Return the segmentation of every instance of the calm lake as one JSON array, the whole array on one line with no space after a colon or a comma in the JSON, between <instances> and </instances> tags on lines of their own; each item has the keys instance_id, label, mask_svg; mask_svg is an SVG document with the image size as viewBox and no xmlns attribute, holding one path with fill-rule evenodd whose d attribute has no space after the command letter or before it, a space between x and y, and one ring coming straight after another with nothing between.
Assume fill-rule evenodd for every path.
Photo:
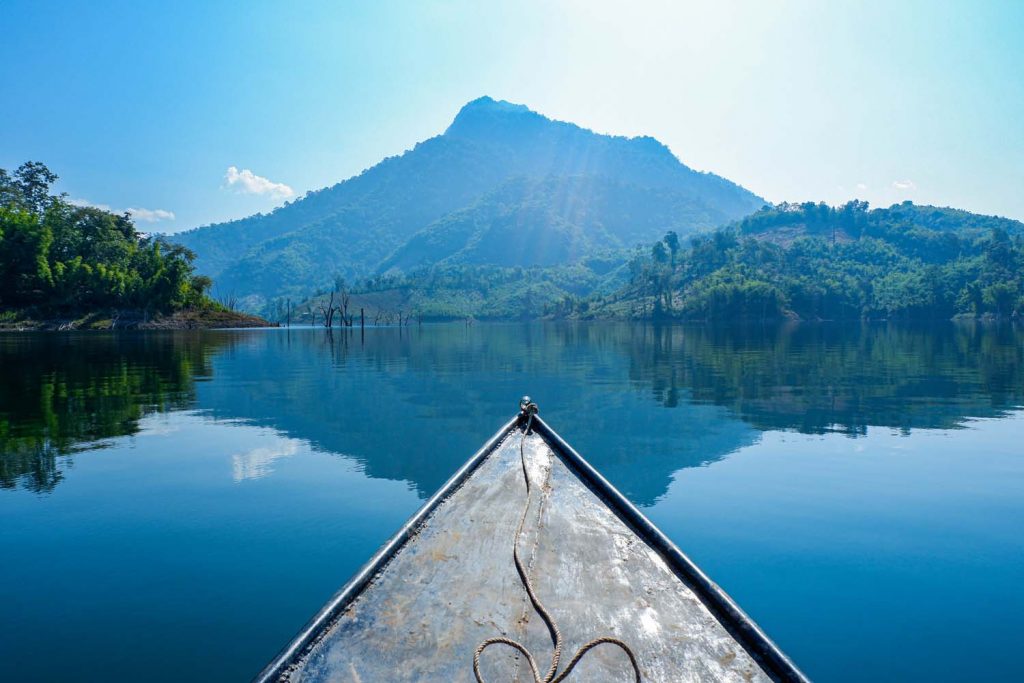
<instances>
[{"instance_id":1,"label":"calm lake","mask_svg":"<svg viewBox=\"0 0 1024 683\"><path fill-rule=\"evenodd\" d=\"M0 335L0 680L245 681L255 674L349 576L515 411L520 395L531 394L546 420L626 494L745 609L811 678L822 681L1005 680L1019 675L1019 619L1024 601L1024 332L1010 328L944 325L928 328L810 325L779 328L650 327L609 324L448 325L332 333L313 329L118 334Z\"/></svg>"}]
</instances>

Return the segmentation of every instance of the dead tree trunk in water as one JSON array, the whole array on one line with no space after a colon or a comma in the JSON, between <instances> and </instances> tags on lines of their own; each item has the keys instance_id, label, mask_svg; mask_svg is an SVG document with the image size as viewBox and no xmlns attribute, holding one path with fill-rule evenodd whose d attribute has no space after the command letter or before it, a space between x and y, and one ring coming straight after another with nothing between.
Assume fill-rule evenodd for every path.
<instances>
[{"instance_id":1,"label":"dead tree trunk in water","mask_svg":"<svg viewBox=\"0 0 1024 683\"><path fill-rule=\"evenodd\" d=\"M333 290L330 294L330 298L328 303L325 307L323 303L320 304L321 311L324 315L324 326L328 328L332 327L334 314L335 314L334 298L334 294Z\"/></svg>"},{"instance_id":2,"label":"dead tree trunk in water","mask_svg":"<svg viewBox=\"0 0 1024 683\"><path fill-rule=\"evenodd\" d=\"M340 293L341 299L341 305L339 308L342 314L342 325L351 327L352 323L352 320L348 312L350 297L349 293L346 289L342 289Z\"/></svg>"}]
</instances>

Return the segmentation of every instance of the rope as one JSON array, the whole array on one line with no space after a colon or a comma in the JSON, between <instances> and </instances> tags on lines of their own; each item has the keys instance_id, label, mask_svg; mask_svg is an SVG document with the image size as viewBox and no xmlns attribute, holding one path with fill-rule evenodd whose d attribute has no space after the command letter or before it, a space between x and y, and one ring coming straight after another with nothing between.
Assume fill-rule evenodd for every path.
<instances>
[{"instance_id":1,"label":"rope","mask_svg":"<svg viewBox=\"0 0 1024 683\"><path fill-rule=\"evenodd\" d=\"M607 636L595 638L579 648L563 671L558 674L558 667L562 652L562 635L554 619L537 596L526 569L521 560L519 553L519 541L527 518L531 500L531 482L527 468L524 447L526 437L532 425L533 416L537 411L536 404L529 403L522 408L527 416L527 422L520 441L520 459L527 492L525 505L513 541L513 559L522 584L535 610L546 624L554 647L548 671L542 677L535 659L532 654L522 643L506 637L495 637L484 640L476 649L473 660L473 670L478 683L485 683L480 670L480 659L483 652L492 645L501 644L513 648L525 656L532 672L534 683L558 683L566 678L585 655L594 648L603 644L612 644L623 650L629 659L635 675L635 683L641 683L641 673L635 655L628 645L619 639Z\"/></svg>"}]
</instances>

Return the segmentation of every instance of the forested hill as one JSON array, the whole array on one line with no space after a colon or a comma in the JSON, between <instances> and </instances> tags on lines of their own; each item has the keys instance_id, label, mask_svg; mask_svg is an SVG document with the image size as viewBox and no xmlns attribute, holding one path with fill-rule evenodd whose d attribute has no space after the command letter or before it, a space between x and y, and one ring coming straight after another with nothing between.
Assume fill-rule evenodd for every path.
<instances>
[{"instance_id":1,"label":"forested hill","mask_svg":"<svg viewBox=\"0 0 1024 683\"><path fill-rule=\"evenodd\" d=\"M247 327L267 325L264 319L230 310L209 298L210 278L193 273L193 254L182 246L136 232L130 213L118 214L102 208L76 205L51 189L59 177L41 162L29 161L12 171L0 168L0 329L69 329Z\"/></svg>"},{"instance_id":2,"label":"forested hill","mask_svg":"<svg viewBox=\"0 0 1024 683\"><path fill-rule=\"evenodd\" d=\"M947 319L959 315L989 316L1004 319L1024 316L1024 223L957 210L904 203L870 211L866 203L854 201L837 208L811 203L770 206L724 229L695 237L687 244L672 233L630 262L630 283L618 293L589 307L588 316L618 315L703 320L777 319L787 317L830 320L871 319Z\"/></svg>"},{"instance_id":3,"label":"forested hill","mask_svg":"<svg viewBox=\"0 0 1024 683\"><path fill-rule=\"evenodd\" d=\"M763 206L763 199L721 177L689 169L653 137L630 138L601 135L568 123L553 121L522 106L483 97L464 106L446 131L337 185L312 193L269 214L197 229L174 238L198 254L198 271L215 278L221 291L263 296L302 295L342 277L352 280L389 270L402 271L443 262L453 264L522 266L572 263L596 251L632 246L638 242L651 243L668 229L687 234L738 219Z\"/></svg>"},{"instance_id":4,"label":"forested hill","mask_svg":"<svg viewBox=\"0 0 1024 683\"><path fill-rule=\"evenodd\" d=\"M119 215L96 207L75 206L50 190L58 176L40 162L26 162L12 172L0 168L0 305L5 321L16 312L31 309L50 315L110 309L141 311L151 315L216 305L205 295L211 280L192 274L192 255L182 247L138 234L128 214Z\"/></svg>"}]
</instances>

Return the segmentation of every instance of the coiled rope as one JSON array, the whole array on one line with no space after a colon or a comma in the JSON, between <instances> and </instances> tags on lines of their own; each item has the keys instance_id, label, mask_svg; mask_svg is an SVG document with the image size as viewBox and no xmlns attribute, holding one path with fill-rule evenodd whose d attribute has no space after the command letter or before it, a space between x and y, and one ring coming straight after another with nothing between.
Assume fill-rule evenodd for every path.
<instances>
[{"instance_id":1,"label":"coiled rope","mask_svg":"<svg viewBox=\"0 0 1024 683\"><path fill-rule=\"evenodd\" d=\"M628 645L620 639L608 636L598 637L580 647L562 672L558 674L558 667L562 652L562 635L554 619L537 596L519 553L519 541L527 518L531 500L531 482L527 467L524 448L526 438L538 409L527 397L520 403L527 420L520 442L520 459L527 492L525 505L513 541L513 559L522 584L535 610L546 624L554 647L548 671L542 677L534 656L521 642L505 637L495 637L484 640L476 649L473 660L474 673L478 683L485 683L480 670L481 655L490 645L501 644L511 647L526 657L535 683L558 683L564 680L589 651L602 644L616 645L625 652L629 659L635 675L635 683L641 683L641 673L635 655Z\"/></svg>"}]
</instances>

